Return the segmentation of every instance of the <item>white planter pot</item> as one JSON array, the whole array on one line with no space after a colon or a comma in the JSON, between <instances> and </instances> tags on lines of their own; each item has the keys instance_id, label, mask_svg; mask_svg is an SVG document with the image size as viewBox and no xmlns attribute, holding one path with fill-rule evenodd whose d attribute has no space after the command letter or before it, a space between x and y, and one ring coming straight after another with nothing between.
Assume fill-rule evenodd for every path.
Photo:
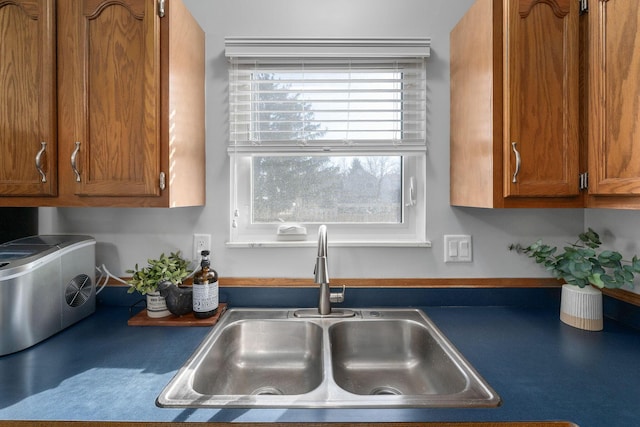
<instances>
[{"instance_id":1,"label":"white planter pot","mask_svg":"<svg viewBox=\"0 0 640 427\"><path fill-rule=\"evenodd\" d=\"M602 292L592 286L586 286L583 288L573 285L564 284L562 290L560 317L561 321L571 326L581 329L591 331L599 331L603 329L603 321Z\"/></svg>"},{"instance_id":2,"label":"white planter pot","mask_svg":"<svg viewBox=\"0 0 640 427\"><path fill-rule=\"evenodd\" d=\"M159 292L154 292L146 294L147 314L149 318L160 318L169 316L171 313L167 307L165 298L161 296Z\"/></svg>"}]
</instances>

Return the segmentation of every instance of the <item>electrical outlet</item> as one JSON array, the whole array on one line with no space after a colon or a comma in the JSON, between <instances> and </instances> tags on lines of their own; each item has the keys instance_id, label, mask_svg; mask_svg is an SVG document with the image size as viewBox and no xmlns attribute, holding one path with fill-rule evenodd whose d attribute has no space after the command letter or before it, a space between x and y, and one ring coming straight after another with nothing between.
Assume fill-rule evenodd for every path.
<instances>
[{"instance_id":1,"label":"electrical outlet","mask_svg":"<svg viewBox=\"0 0 640 427\"><path fill-rule=\"evenodd\" d=\"M444 259L446 263L453 262L472 262L472 252L471 235L444 235Z\"/></svg>"},{"instance_id":2,"label":"electrical outlet","mask_svg":"<svg viewBox=\"0 0 640 427\"><path fill-rule=\"evenodd\" d=\"M193 260L198 262L201 258L201 251L206 250L211 250L211 234L193 234Z\"/></svg>"}]
</instances>

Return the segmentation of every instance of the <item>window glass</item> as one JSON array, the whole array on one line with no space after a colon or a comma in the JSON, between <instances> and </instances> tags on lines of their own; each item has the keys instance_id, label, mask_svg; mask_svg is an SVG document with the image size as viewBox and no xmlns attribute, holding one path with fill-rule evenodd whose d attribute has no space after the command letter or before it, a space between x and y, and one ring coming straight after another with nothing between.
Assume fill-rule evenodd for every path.
<instances>
[{"instance_id":1,"label":"window glass","mask_svg":"<svg viewBox=\"0 0 640 427\"><path fill-rule=\"evenodd\" d=\"M273 223L292 222L315 223L380 223L397 224L402 222L402 182L402 156L254 156L252 163L253 210L253 223Z\"/></svg>"}]
</instances>

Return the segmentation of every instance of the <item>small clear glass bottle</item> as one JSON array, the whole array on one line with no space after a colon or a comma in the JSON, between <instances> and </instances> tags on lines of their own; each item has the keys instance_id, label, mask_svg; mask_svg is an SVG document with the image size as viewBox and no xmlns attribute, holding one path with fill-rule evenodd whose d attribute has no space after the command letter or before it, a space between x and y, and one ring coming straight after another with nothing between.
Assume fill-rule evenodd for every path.
<instances>
[{"instance_id":1,"label":"small clear glass bottle","mask_svg":"<svg viewBox=\"0 0 640 427\"><path fill-rule=\"evenodd\" d=\"M218 277L217 273L210 265L209 255L210 251L204 249L201 253L202 257L200 270L194 275L193 284L193 313L195 318L209 318L216 314L219 302Z\"/></svg>"}]
</instances>

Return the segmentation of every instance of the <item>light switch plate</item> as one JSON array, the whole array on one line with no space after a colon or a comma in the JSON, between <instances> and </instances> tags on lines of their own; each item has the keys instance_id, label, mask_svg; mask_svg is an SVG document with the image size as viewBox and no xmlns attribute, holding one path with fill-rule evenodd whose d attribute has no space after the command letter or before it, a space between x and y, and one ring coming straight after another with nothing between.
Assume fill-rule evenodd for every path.
<instances>
[{"instance_id":1,"label":"light switch plate","mask_svg":"<svg viewBox=\"0 0 640 427\"><path fill-rule=\"evenodd\" d=\"M453 262L472 262L472 241L470 235L444 235L444 259L446 263Z\"/></svg>"}]
</instances>

